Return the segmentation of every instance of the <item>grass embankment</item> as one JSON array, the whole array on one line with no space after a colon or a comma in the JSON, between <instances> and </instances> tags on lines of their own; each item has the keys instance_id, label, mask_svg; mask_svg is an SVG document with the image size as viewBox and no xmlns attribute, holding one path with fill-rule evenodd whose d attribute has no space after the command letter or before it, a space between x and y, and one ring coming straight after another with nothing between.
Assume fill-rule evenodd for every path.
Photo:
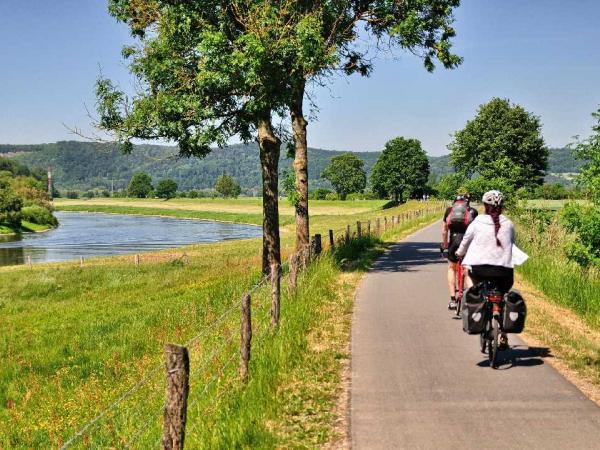
<instances>
[{"instance_id":1,"label":"grass embankment","mask_svg":"<svg viewBox=\"0 0 600 450\"><path fill-rule=\"evenodd\" d=\"M21 233L26 232L40 232L49 230L55 227L51 225L43 225L32 223L33 222L21 221L21 228L17 229L0 224L0 235L4 234L5 235L12 235Z\"/></svg>"},{"instance_id":2,"label":"grass embankment","mask_svg":"<svg viewBox=\"0 0 600 450\"><path fill-rule=\"evenodd\" d=\"M74 262L0 269L0 348L4 362L0 369L0 447L17 448L57 447L141 378L147 377L145 384L85 432L75 443L76 447L112 446L120 448L130 443L141 449L155 444L160 436L161 410L164 385L162 346L167 342L185 343L209 325L214 327L190 344L191 373L187 444L192 448L208 448L300 446L314 447L336 438L334 413L344 361L349 357L347 347L353 292L360 275L382 244L368 238L324 256L302 276L297 294L291 297L283 287L281 326L273 335L265 331L269 300L266 288L252 296L256 324L249 383L243 388L235 376L239 346L239 298L259 277L261 243L257 240L231 241L185 248L190 262L154 260L135 267L127 257L91 260L81 269ZM339 230L349 223L427 206L416 202L386 211L366 211L350 215L313 216L312 231L325 233L329 228ZM389 240L433 218L428 216L383 234ZM291 236L284 239L284 253L288 253L292 243Z\"/></svg>"},{"instance_id":3,"label":"grass embankment","mask_svg":"<svg viewBox=\"0 0 600 450\"><path fill-rule=\"evenodd\" d=\"M530 255L530 259L518 269L521 277L537 289L522 283L520 287L524 288L529 307L529 316L526 332L540 343L552 349L553 353L570 371L595 389L594 398L600 399L600 275L597 271L585 269L568 260L564 254L563 247L570 237L558 224L554 223L542 229L530 224L519 224L517 231L520 246Z\"/></svg>"}]
</instances>

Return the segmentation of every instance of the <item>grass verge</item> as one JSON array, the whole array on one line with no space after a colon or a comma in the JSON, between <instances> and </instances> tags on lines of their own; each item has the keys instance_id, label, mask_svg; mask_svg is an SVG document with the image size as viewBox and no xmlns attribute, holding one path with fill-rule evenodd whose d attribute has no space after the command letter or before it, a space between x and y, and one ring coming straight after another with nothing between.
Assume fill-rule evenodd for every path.
<instances>
[{"instance_id":1,"label":"grass verge","mask_svg":"<svg viewBox=\"0 0 600 450\"><path fill-rule=\"evenodd\" d=\"M539 290L535 288L518 276L516 286L523 294L528 304L528 315L526 331L523 337L531 345L547 347L551 349L551 358L546 359L590 398L600 405L600 331L592 328L584 322L581 318L566 307L562 307L553 302Z\"/></svg>"}]
</instances>

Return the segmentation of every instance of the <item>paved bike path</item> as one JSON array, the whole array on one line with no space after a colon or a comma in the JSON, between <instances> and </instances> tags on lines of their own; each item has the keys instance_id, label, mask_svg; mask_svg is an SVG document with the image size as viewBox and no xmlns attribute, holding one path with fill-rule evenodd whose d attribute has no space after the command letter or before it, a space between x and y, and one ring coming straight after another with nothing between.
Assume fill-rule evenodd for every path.
<instances>
[{"instance_id":1,"label":"paved bike path","mask_svg":"<svg viewBox=\"0 0 600 450\"><path fill-rule=\"evenodd\" d=\"M446 308L448 295L445 280L446 262L439 257L440 223L422 230L395 246L378 260L359 288L353 319L352 342L352 372L350 402L351 441L353 449L454 448L600 449L600 409L546 362L551 357L545 349L528 347L514 335L509 335L512 349L500 355L507 363L499 370L489 369L486 356L478 350L478 337L463 334L461 325Z\"/></svg>"}]
</instances>

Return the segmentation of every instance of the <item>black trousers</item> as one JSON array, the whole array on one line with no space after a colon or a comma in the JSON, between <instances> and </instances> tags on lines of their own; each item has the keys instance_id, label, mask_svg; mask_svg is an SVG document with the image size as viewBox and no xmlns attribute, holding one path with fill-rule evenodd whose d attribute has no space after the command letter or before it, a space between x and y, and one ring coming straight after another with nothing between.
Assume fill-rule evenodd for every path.
<instances>
[{"instance_id":1,"label":"black trousers","mask_svg":"<svg viewBox=\"0 0 600 450\"><path fill-rule=\"evenodd\" d=\"M514 283L514 269L501 266L489 265L472 265L469 275L475 286L482 281L487 280L495 283L502 292L509 292Z\"/></svg>"}]
</instances>

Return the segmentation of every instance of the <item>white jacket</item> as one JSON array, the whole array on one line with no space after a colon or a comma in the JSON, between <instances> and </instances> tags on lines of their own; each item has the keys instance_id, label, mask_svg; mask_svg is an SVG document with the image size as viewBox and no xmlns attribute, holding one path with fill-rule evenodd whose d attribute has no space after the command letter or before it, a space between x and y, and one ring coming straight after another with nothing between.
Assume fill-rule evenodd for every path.
<instances>
[{"instance_id":1,"label":"white jacket","mask_svg":"<svg viewBox=\"0 0 600 450\"><path fill-rule=\"evenodd\" d=\"M513 257L513 245L515 241L515 235L514 226L511 220L504 215L500 215L500 228L497 236L502 246L498 246L496 242L495 229L492 217L486 214L482 214L477 216L473 222L469 225L463 238L459 248L456 253L459 257L463 258L462 264L466 266L481 265L493 265L514 268Z\"/></svg>"}]
</instances>

